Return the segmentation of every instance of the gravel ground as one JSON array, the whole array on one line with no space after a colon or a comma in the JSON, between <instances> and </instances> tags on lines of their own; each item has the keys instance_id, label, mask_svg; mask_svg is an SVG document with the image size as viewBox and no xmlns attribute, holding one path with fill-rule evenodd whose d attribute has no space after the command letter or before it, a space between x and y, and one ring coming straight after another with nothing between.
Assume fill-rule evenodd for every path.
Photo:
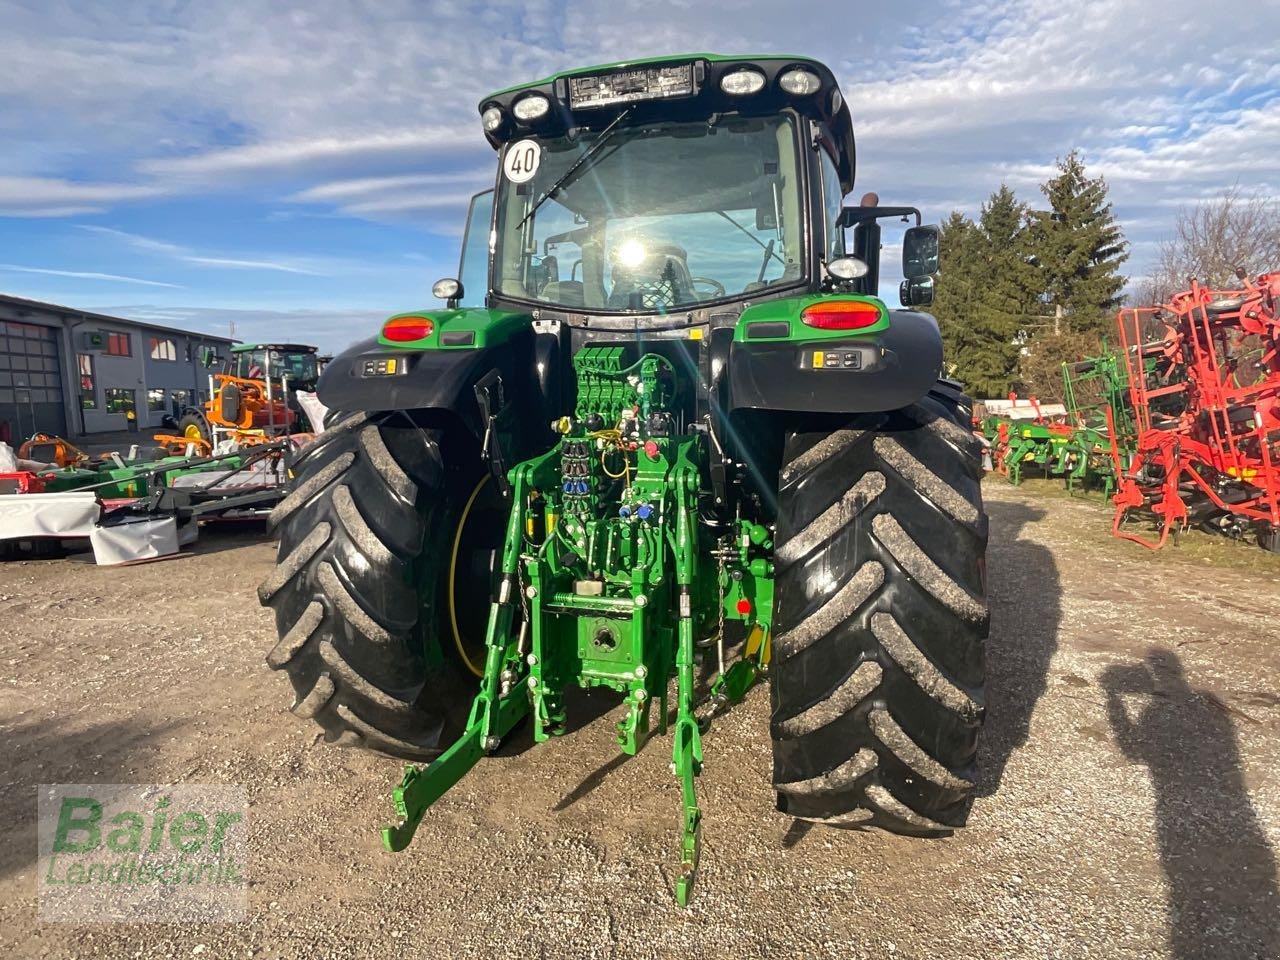
<instances>
[{"instance_id":1,"label":"gravel ground","mask_svg":"<svg viewBox=\"0 0 1280 960\"><path fill-rule=\"evenodd\" d=\"M703 867L690 909L674 907L667 889L678 845L678 790L668 771L669 741L657 740L624 764L614 755L607 700L579 704L597 718L563 738L531 750L518 742L478 767L430 813L408 853L384 855L376 840L399 764L317 743L310 726L287 715L288 684L262 664L275 635L252 590L272 567L273 545L253 533L205 534L194 556L121 570L100 569L68 560L8 563L0 572L0 957L363 957L385 954L477 958L501 953L541 957L1280 957L1280 914L1275 851L1280 844L1280 617L1280 564L1249 547L1192 540L1157 556L1107 537L1107 514L1098 506L989 482L991 623L989 723L983 742L982 789L967 830L941 841L808 827L775 813L769 788L768 695L762 688L715 724L705 741ZM36 918L35 785L42 782L245 783L251 799L251 882L246 923L177 925L47 924Z\"/></svg>"}]
</instances>

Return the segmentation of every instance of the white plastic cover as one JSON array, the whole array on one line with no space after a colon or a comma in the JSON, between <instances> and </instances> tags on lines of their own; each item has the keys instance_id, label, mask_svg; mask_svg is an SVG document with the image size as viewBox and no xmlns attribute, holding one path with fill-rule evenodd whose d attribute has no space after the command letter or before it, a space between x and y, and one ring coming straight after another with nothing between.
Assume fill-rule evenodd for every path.
<instances>
[{"instance_id":1,"label":"white plastic cover","mask_svg":"<svg viewBox=\"0 0 1280 960\"><path fill-rule=\"evenodd\" d=\"M11 473L17 471L17 461L16 456L13 450L6 442L0 441L0 473Z\"/></svg>"},{"instance_id":2,"label":"white plastic cover","mask_svg":"<svg viewBox=\"0 0 1280 960\"><path fill-rule=\"evenodd\" d=\"M300 406L305 413L315 432L319 433L323 428L324 422L329 410L321 401L319 401L317 393L305 391L295 391L295 395Z\"/></svg>"},{"instance_id":3,"label":"white plastic cover","mask_svg":"<svg viewBox=\"0 0 1280 960\"><path fill-rule=\"evenodd\" d=\"M132 521L111 526L95 527L89 536L98 565L112 565L176 554L179 548L176 518L170 517Z\"/></svg>"},{"instance_id":4,"label":"white plastic cover","mask_svg":"<svg viewBox=\"0 0 1280 960\"><path fill-rule=\"evenodd\" d=\"M94 493L73 491L58 493L38 493L0 495L0 540L34 537L85 537L91 535L100 513L100 508Z\"/></svg>"}]
</instances>

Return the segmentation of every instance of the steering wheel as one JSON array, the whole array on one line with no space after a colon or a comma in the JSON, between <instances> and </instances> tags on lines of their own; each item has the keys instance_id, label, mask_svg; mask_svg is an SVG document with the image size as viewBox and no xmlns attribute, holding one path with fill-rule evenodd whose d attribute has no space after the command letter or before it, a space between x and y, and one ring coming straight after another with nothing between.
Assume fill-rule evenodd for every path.
<instances>
[{"instance_id":1,"label":"steering wheel","mask_svg":"<svg viewBox=\"0 0 1280 960\"><path fill-rule=\"evenodd\" d=\"M700 283L711 288L710 298L718 298L726 295L726 289L724 285L718 281L714 279L702 277L691 277L690 282L695 288L695 293L697 293L696 286Z\"/></svg>"}]
</instances>

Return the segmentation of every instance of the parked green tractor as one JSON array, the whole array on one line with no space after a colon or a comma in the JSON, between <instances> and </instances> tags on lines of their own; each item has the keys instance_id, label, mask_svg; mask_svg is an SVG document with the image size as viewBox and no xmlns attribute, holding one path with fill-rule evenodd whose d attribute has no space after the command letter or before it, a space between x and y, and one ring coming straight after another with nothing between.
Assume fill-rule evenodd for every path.
<instances>
[{"instance_id":1,"label":"parked green tractor","mask_svg":"<svg viewBox=\"0 0 1280 960\"><path fill-rule=\"evenodd\" d=\"M489 95L478 106L484 134L499 155L496 185L471 202L459 276L435 284L446 308L402 314L328 364L317 391L333 414L326 430L296 458L296 488L273 514L281 536L277 568L259 594L274 610L280 638L267 661L292 679L295 713L318 722L330 740L412 760L393 798L402 822L383 831L387 849L403 850L431 805L526 722L533 742L563 734L590 687L618 697L617 747L633 755L655 734L671 732L673 769L683 790L677 900L686 903L697 866L703 813L694 791L712 718L767 677L771 689L773 774L778 810L799 819L936 836L963 825L976 778L976 741L984 710L984 557L987 528L979 487L980 449L959 384L939 379L943 348L934 318L911 308L931 303L939 237L914 208L844 203L854 184L854 141L849 111L830 69L808 58L695 55L580 69ZM878 299L882 219L916 222L904 232L901 311Z\"/></svg>"}]
</instances>

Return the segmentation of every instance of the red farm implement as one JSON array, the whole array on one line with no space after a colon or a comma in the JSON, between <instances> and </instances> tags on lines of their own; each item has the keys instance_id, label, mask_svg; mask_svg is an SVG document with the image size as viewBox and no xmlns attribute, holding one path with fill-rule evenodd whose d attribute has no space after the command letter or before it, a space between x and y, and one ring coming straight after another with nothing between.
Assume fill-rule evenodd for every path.
<instances>
[{"instance_id":1,"label":"red farm implement","mask_svg":"<svg viewBox=\"0 0 1280 960\"><path fill-rule=\"evenodd\" d=\"M1120 344L1126 362L1137 436L1136 450L1124 465L1119 447L1112 446L1118 480L1114 533L1154 549L1163 545L1171 532L1194 525L1240 538L1252 532L1264 549L1280 550L1280 275L1270 272L1231 290L1211 290L1196 283L1161 307L1123 310L1118 315ZM1154 542L1120 528L1133 513L1145 514L1157 522L1160 537Z\"/></svg>"}]
</instances>

